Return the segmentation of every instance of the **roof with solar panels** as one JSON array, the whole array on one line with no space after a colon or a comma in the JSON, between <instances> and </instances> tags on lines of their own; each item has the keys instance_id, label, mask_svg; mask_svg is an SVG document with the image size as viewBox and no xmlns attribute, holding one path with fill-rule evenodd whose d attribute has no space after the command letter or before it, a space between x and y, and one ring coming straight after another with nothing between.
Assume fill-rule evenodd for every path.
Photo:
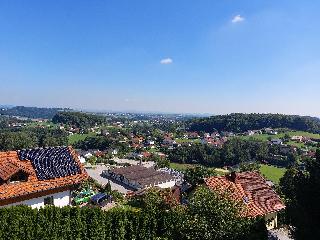
<instances>
[{"instance_id":1,"label":"roof with solar panels","mask_svg":"<svg viewBox=\"0 0 320 240\"><path fill-rule=\"evenodd\" d=\"M32 198L40 194L50 191L63 191L71 187L80 183L88 178L87 174L79 160L77 155L71 147L50 147L46 148L40 148L14 151L4 152L0 152L0 206L10 203Z\"/></svg>"}]
</instances>

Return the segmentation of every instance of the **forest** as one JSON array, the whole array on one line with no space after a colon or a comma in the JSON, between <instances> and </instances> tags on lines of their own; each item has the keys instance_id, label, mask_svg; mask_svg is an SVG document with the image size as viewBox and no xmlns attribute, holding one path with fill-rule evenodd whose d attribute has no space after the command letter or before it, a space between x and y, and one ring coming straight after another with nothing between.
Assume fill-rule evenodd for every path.
<instances>
[{"instance_id":1,"label":"forest","mask_svg":"<svg viewBox=\"0 0 320 240\"><path fill-rule=\"evenodd\" d=\"M92 127L96 125L102 124L106 122L106 118L105 117L96 115L79 112L59 112L52 118L52 122L55 123L61 124L65 124L79 128L83 128Z\"/></svg>"},{"instance_id":2,"label":"forest","mask_svg":"<svg viewBox=\"0 0 320 240\"><path fill-rule=\"evenodd\" d=\"M234 114L222 115L218 115L205 118L194 119L189 122L189 131L200 131L209 132L218 131L220 132L225 131L237 133L241 133L250 130L256 130L266 128L286 128L294 130L305 131L315 133L320 133L320 119L312 117L304 116L293 115L275 114L254 114L232 113Z\"/></svg>"},{"instance_id":3,"label":"forest","mask_svg":"<svg viewBox=\"0 0 320 240\"><path fill-rule=\"evenodd\" d=\"M200 164L209 167L214 167L233 166L241 163L250 162L259 162L267 160L271 154L279 153L279 146L270 145L266 142L255 140L244 140L237 138L232 138L225 143L222 148L218 148L213 146L201 144L194 144L190 146L182 146L177 148L173 150L169 150L166 152L168 155L168 159L172 162L181 163L196 164ZM294 161L294 157L293 159L288 158L288 161ZM290 162L286 162L286 164L290 164Z\"/></svg>"},{"instance_id":4,"label":"forest","mask_svg":"<svg viewBox=\"0 0 320 240\"><path fill-rule=\"evenodd\" d=\"M0 115L15 116L36 119L36 118L47 119L51 119L54 115L60 111L70 110L71 109L55 108L46 108L30 107L20 106L16 106L16 107L0 109Z\"/></svg>"},{"instance_id":5,"label":"forest","mask_svg":"<svg viewBox=\"0 0 320 240\"><path fill-rule=\"evenodd\" d=\"M2 129L0 131L0 151L15 150L24 149L38 147L59 146L68 145L68 137L67 132L59 129L37 128L35 127L33 128L26 128L14 130L10 130Z\"/></svg>"}]
</instances>

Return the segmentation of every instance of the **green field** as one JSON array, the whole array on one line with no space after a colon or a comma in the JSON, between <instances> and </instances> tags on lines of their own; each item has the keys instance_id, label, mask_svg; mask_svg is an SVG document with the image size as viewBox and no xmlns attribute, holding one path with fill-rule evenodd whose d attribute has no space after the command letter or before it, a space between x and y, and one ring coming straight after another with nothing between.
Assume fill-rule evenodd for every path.
<instances>
[{"instance_id":1,"label":"green field","mask_svg":"<svg viewBox=\"0 0 320 240\"><path fill-rule=\"evenodd\" d=\"M280 168L278 167L261 164L260 167L260 171L263 176L267 179L270 180L276 184L278 184L280 179L284 174L286 170L285 168Z\"/></svg>"},{"instance_id":2,"label":"green field","mask_svg":"<svg viewBox=\"0 0 320 240\"><path fill-rule=\"evenodd\" d=\"M295 136L301 136L313 138L318 139L320 139L320 134L316 134L302 131L285 131L287 132L280 133L276 135L262 134L258 134L251 136L241 136L241 138L246 139L254 138L253 139L263 140L267 141L269 137L270 138L283 138L287 133L290 137Z\"/></svg>"},{"instance_id":3,"label":"green field","mask_svg":"<svg viewBox=\"0 0 320 240\"><path fill-rule=\"evenodd\" d=\"M263 141L267 141L271 138L272 139L279 138L283 138L287 133L290 137L295 136L301 136L313 138L318 139L320 139L320 134L316 134L302 131L285 131L287 132L280 133L276 135L261 134L257 134L252 136L238 136L239 138L248 140L249 139L254 139ZM292 146L302 148L306 147L307 146L303 143L293 141L289 141L287 144Z\"/></svg>"},{"instance_id":4,"label":"green field","mask_svg":"<svg viewBox=\"0 0 320 240\"><path fill-rule=\"evenodd\" d=\"M175 169L179 171L184 171L190 168L192 168L200 165L194 164L188 164L174 163L170 163L170 168ZM229 171L224 169L218 168L209 168L213 170L218 174L216 175L224 175L228 173L229 173Z\"/></svg>"},{"instance_id":5,"label":"green field","mask_svg":"<svg viewBox=\"0 0 320 240\"><path fill-rule=\"evenodd\" d=\"M85 139L86 137L90 136L94 136L97 134L93 133L89 133L87 134L77 134L69 135L68 138L68 144L71 145L77 142Z\"/></svg>"},{"instance_id":6,"label":"green field","mask_svg":"<svg viewBox=\"0 0 320 240\"><path fill-rule=\"evenodd\" d=\"M171 162L170 164L170 168L175 169L179 171L183 171L189 168L195 167L197 165L190 164L174 163Z\"/></svg>"},{"instance_id":7,"label":"green field","mask_svg":"<svg viewBox=\"0 0 320 240\"><path fill-rule=\"evenodd\" d=\"M182 143L200 143L200 139L190 139L180 138L176 138L175 140L176 142L181 144Z\"/></svg>"},{"instance_id":8,"label":"green field","mask_svg":"<svg viewBox=\"0 0 320 240\"><path fill-rule=\"evenodd\" d=\"M40 126L52 128L58 128L59 125L57 124L52 123L51 121L46 121L48 122L31 122L27 123L27 127L36 127Z\"/></svg>"}]
</instances>

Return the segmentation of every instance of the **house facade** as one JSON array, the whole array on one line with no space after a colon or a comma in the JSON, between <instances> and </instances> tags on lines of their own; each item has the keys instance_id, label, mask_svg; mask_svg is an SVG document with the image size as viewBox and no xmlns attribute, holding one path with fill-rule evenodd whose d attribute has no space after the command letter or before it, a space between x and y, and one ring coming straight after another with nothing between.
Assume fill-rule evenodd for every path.
<instances>
[{"instance_id":1,"label":"house facade","mask_svg":"<svg viewBox=\"0 0 320 240\"><path fill-rule=\"evenodd\" d=\"M60 207L70 205L71 199L71 192L74 188L88 177L78 157L72 148L66 147L54 147L50 148L42 148L5 152L0 152L0 207L19 205L26 205L36 209L47 205L52 205Z\"/></svg>"}]
</instances>

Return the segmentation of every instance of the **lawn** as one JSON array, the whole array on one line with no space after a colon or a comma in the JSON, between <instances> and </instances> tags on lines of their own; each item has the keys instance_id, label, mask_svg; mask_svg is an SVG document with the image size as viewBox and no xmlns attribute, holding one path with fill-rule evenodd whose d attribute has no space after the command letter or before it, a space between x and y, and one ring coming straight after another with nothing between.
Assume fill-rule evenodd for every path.
<instances>
[{"instance_id":1,"label":"lawn","mask_svg":"<svg viewBox=\"0 0 320 240\"><path fill-rule=\"evenodd\" d=\"M173 163L171 161L170 166L170 168L175 169L179 171L184 171L190 168L193 168L197 166L201 166L200 165L194 164L189 164ZM224 175L228 173L229 173L229 171L221 168L208 168L214 170L217 174L217 175L221 176L219 175Z\"/></svg>"},{"instance_id":2,"label":"lawn","mask_svg":"<svg viewBox=\"0 0 320 240\"><path fill-rule=\"evenodd\" d=\"M68 144L72 145L73 144L77 142L85 139L86 137L90 136L94 136L97 134L93 133L90 133L86 134L77 134L69 135L68 138Z\"/></svg>"},{"instance_id":3,"label":"lawn","mask_svg":"<svg viewBox=\"0 0 320 240\"><path fill-rule=\"evenodd\" d=\"M183 171L189 169L187 168L192 168L196 166L197 165L189 164L175 163L171 162L170 164L170 168L175 169L179 171Z\"/></svg>"},{"instance_id":4,"label":"lawn","mask_svg":"<svg viewBox=\"0 0 320 240\"><path fill-rule=\"evenodd\" d=\"M281 168L273 166L262 164L260 166L260 171L265 178L269 180L270 180L276 184L278 184L280 179L284 174L286 170L285 168Z\"/></svg>"},{"instance_id":5,"label":"lawn","mask_svg":"<svg viewBox=\"0 0 320 240\"><path fill-rule=\"evenodd\" d=\"M180 138L176 138L175 140L176 142L181 144L182 143L200 143L200 139L190 139Z\"/></svg>"},{"instance_id":6,"label":"lawn","mask_svg":"<svg viewBox=\"0 0 320 240\"><path fill-rule=\"evenodd\" d=\"M44 122L31 122L27 123L27 127L36 127L40 126L52 128L58 128L59 125L58 124L54 124L54 123L50 121L46 121Z\"/></svg>"}]
</instances>

